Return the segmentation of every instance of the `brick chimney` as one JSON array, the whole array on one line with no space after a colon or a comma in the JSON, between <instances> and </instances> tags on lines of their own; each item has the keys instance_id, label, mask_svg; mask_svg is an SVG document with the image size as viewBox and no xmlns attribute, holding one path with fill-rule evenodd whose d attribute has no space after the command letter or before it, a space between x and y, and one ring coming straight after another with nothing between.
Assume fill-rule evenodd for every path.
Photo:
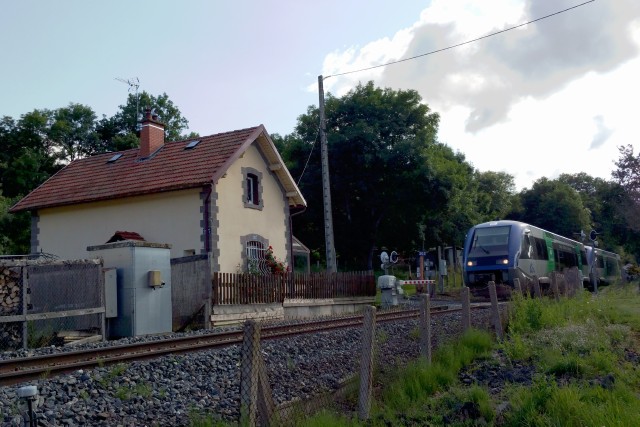
<instances>
[{"instance_id":1,"label":"brick chimney","mask_svg":"<svg viewBox=\"0 0 640 427\"><path fill-rule=\"evenodd\" d=\"M141 123L140 138L140 144L139 157L145 158L148 157L157 150L164 145L164 133L165 125L158 120L157 114L153 113L151 109L146 109Z\"/></svg>"}]
</instances>

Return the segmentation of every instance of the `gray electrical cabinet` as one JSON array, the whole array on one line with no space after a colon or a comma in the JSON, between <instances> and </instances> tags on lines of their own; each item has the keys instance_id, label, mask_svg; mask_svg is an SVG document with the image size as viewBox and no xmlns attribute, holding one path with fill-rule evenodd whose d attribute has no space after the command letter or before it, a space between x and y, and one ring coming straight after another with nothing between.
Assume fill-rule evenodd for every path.
<instances>
[{"instance_id":1,"label":"gray electrical cabinet","mask_svg":"<svg viewBox=\"0 0 640 427\"><path fill-rule=\"evenodd\" d=\"M171 268L170 263L170 245L133 240L125 240L86 248L103 259L105 268L115 268L117 279L117 317L107 319L110 337L113 338L172 332Z\"/></svg>"}]
</instances>

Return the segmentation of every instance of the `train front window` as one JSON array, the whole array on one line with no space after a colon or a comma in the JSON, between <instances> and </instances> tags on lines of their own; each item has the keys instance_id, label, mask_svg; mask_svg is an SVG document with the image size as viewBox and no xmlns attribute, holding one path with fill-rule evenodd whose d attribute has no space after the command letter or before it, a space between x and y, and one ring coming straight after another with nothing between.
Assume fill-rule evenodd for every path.
<instances>
[{"instance_id":1,"label":"train front window","mask_svg":"<svg viewBox=\"0 0 640 427\"><path fill-rule=\"evenodd\" d=\"M477 257L491 256L500 255L508 253L508 246L510 226L500 226L498 227L480 228L476 229L473 237L469 255Z\"/></svg>"}]
</instances>

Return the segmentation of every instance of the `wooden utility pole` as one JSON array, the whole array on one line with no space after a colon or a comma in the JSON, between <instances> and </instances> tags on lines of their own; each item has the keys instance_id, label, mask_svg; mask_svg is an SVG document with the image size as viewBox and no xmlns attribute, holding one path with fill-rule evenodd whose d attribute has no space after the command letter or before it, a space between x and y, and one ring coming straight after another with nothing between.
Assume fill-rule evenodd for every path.
<instances>
[{"instance_id":1,"label":"wooden utility pole","mask_svg":"<svg viewBox=\"0 0 640 427\"><path fill-rule=\"evenodd\" d=\"M324 220L325 234L326 256L327 272L337 272L336 255L334 245L334 240L332 218L332 208L330 190L328 151L326 133L325 108L324 101L323 75L318 76L319 98L319 132L321 144L322 183L323 187Z\"/></svg>"}]
</instances>

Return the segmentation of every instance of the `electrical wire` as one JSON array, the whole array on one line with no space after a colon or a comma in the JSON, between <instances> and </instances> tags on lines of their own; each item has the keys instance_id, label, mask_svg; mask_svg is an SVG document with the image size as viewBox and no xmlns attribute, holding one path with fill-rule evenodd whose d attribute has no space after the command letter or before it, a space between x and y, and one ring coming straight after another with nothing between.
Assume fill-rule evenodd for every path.
<instances>
[{"instance_id":1,"label":"electrical wire","mask_svg":"<svg viewBox=\"0 0 640 427\"><path fill-rule=\"evenodd\" d=\"M311 150L308 157L302 172L296 184L298 187L309 163L314 147L319 135L320 128L318 125L318 128L316 136L313 141L312 145Z\"/></svg>"},{"instance_id":2,"label":"electrical wire","mask_svg":"<svg viewBox=\"0 0 640 427\"><path fill-rule=\"evenodd\" d=\"M535 22L543 20L548 18L588 4L593 2L596 0L589 0L582 3L533 20L495 32L470 40L450 46L407 58L361 69L343 72L330 75L324 77L323 80L329 78L370 70L395 64L408 61L429 55L441 52L468 44L512 30Z\"/></svg>"}]
</instances>

